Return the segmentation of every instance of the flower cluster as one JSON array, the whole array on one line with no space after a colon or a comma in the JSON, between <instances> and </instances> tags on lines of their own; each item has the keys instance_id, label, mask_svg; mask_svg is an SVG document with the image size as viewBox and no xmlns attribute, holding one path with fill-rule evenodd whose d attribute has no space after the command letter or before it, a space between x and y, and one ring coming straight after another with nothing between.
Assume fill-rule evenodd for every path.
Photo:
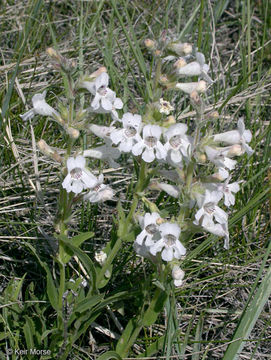
<instances>
[{"instance_id":1,"label":"flower cluster","mask_svg":"<svg viewBox=\"0 0 271 360\"><path fill-rule=\"evenodd\" d=\"M77 80L74 91L87 90L91 96L88 108L78 110L73 120L69 118L63 106L59 112L46 103L45 98L46 92L34 95L32 99L33 108L20 117L24 120L30 119L36 114L48 116L61 125L72 140L77 139L81 130L95 134L103 143L96 147L89 148L72 157L71 153L67 153L65 160L59 160L58 154L47 146L47 154L64 164L64 179L61 186L69 193L80 194L87 189L82 198L93 203L105 201L113 197L113 189L104 183L103 175L96 177L86 168L86 156L104 161L114 168L119 166L117 161L122 154L131 154L139 164L146 163L146 175L159 177L148 182L148 189L143 189L145 193L149 190L163 191L178 200L180 205L180 214L176 219L167 221L149 206L151 211L140 217L139 223L142 230L136 238L134 248L138 254L153 261L164 261L170 264L172 271L172 278L176 286L182 286L184 274L177 262L186 254L186 249L179 240L181 233L188 230L195 233L205 231L224 238L224 248L229 249L228 213L226 209L235 204L235 195L240 189L239 182L231 182L231 172L236 166L237 162L234 158L244 154L251 155L253 151L249 144L252 138L250 130L245 129L244 119L239 118L236 129L215 135L204 126L217 118L218 114L206 113L204 103L201 94L207 91L208 85L213 82L208 74L210 67L206 63L204 55L196 50L189 44L166 40L159 43L146 39L145 45L156 57L161 73L156 75L156 86L160 87L156 97L152 103L146 104L142 115L129 112L119 115L124 103L109 86L109 77L106 68L102 67L90 75ZM196 114L191 131L186 124L177 121L172 114L175 107L167 99L168 90L180 90L189 95ZM109 114L112 119L110 126L103 126L88 122L88 114ZM184 82L184 77L199 77L197 82Z\"/></svg>"}]
</instances>

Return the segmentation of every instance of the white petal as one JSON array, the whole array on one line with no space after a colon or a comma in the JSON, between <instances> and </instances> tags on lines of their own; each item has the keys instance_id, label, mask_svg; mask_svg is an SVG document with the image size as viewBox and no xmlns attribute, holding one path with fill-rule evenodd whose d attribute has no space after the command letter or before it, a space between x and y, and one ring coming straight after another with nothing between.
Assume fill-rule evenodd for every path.
<instances>
[{"instance_id":1,"label":"white petal","mask_svg":"<svg viewBox=\"0 0 271 360\"><path fill-rule=\"evenodd\" d=\"M175 244L175 246L178 251L180 256L184 256L186 253L186 249L178 239Z\"/></svg>"},{"instance_id":2,"label":"white petal","mask_svg":"<svg viewBox=\"0 0 271 360\"><path fill-rule=\"evenodd\" d=\"M171 150L170 156L172 161L175 163L180 163L178 162L182 161L182 156L179 150Z\"/></svg>"},{"instance_id":3,"label":"white petal","mask_svg":"<svg viewBox=\"0 0 271 360\"><path fill-rule=\"evenodd\" d=\"M142 245L143 242L147 235L147 232L144 230L137 236L135 241L140 245Z\"/></svg>"},{"instance_id":4,"label":"white petal","mask_svg":"<svg viewBox=\"0 0 271 360\"><path fill-rule=\"evenodd\" d=\"M157 159L166 159L167 153L167 152L164 147L160 141L158 141L156 147L156 155Z\"/></svg>"},{"instance_id":5,"label":"white petal","mask_svg":"<svg viewBox=\"0 0 271 360\"><path fill-rule=\"evenodd\" d=\"M110 138L114 144L118 144L122 139L123 134L124 130L122 129L118 130L111 131L113 132L110 134Z\"/></svg>"},{"instance_id":6,"label":"white petal","mask_svg":"<svg viewBox=\"0 0 271 360\"><path fill-rule=\"evenodd\" d=\"M167 262L172 260L173 258L173 250L170 246L170 248L164 248L164 249L161 254L162 259L165 261L167 261Z\"/></svg>"},{"instance_id":7,"label":"white petal","mask_svg":"<svg viewBox=\"0 0 271 360\"><path fill-rule=\"evenodd\" d=\"M145 146L143 141L139 142L133 146L132 152L135 156L139 156L142 153L143 149Z\"/></svg>"},{"instance_id":8,"label":"white petal","mask_svg":"<svg viewBox=\"0 0 271 360\"><path fill-rule=\"evenodd\" d=\"M121 99L120 98L116 98L116 100L114 102L114 107L117 109L122 109L123 107L123 103Z\"/></svg>"},{"instance_id":9,"label":"white petal","mask_svg":"<svg viewBox=\"0 0 271 360\"><path fill-rule=\"evenodd\" d=\"M101 100L101 105L103 109L107 111L111 111L113 107L112 102L106 98L104 97L102 97Z\"/></svg>"},{"instance_id":10,"label":"white petal","mask_svg":"<svg viewBox=\"0 0 271 360\"><path fill-rule=\"evenodd\" d=\"M73 181L73 183L71 185L71 191L75 193L76 194L78 194L82 192L83 190L83 185L81 181L75 180L77 181Z\"/></svg>"},{"instance_id":11,"label":"white petal","mask_svg":"<svg viewBox=\"0 0 271 360\"><path fill-rule=\"evenodd\" d=\"M142 155L142 158L145 162L150 163L155 159L154 151L155 150L151 149L146 148ZM136 147L133 147L133 154L134 152L134 148Z\"/></svg>"}]
</instances>

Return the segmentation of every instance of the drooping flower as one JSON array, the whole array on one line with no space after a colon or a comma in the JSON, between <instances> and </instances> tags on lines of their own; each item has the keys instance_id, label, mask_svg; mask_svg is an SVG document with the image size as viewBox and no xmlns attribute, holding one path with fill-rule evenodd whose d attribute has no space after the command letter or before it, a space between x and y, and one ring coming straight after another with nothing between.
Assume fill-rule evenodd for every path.
<instances>
[{"instance_id":1,"label":"drooping flower","mask_svg":"<svg viewBox=\"0 0 271 360\"><path fill-rule=\"evenodd\" d=\"M245 151L250 157L254 151L247 143L251 142L252 136L251 131L245 129L243 118L238 119L238 129L236 130L229 131L224 133L216 134L213 137L215 142L220 142L233 145L237 144L241 144Z\"/></svg>"},{"instance_id":2,"label":"drooping flower","mask_svg":"<svg viewBox=\"0 0 271 360\"><path fill-rule=\"evenodd\" d=\"M187 157L189 148L191 145L188 138L185 134L187 130L187 126L188 125L179 123L173 125L165 132L164 136L167 141L164 146L169 155L171 160L175 163L178 163L182 161L183 156Z\"/></svg>"},{"instance_id":3,"label":"drooping flower","mask_svg":"<svg viewBox=\"0 0 271 360\"><path fill-rule=\"evenodd\" d=\"M87 200L93 203L103 202L112 199L114 194L112 188L107 185L103 184L103 180L104 180L103 174L101 174L98 178L98 180L95 186L91 188L91 190L85 195L84 196L84 200Z\"/></svg>"},{"instance_id":4,"label":"drooping flower","mask_svg":"<svg viewBox=\"0 0 271 360\"><path fill-rule=\"evenodd\" d=\"M115 129L115 130L111 132L110 137L113 143L117 145L118 144L118 148L120 151L127 152L131 151L135 143L136 143L142 140L139 134L139 133L141 129L141 116L139 115L132 115L134 114L128 112L123 115L122 121L123 125L123 129Z\"/></svg>"},{"instance_id":5,"label":"drooping flower","mask_svg":"<svg viewBox=\"0 0 271 360\"><path fill-rule=\"evenodd\" d=\"M23 121L26 121L33 118L36 114L43 115L43 116L60 117L59 113L52 107L48 104L46 103L45 99L46 95L46 91L44 91L44 92L36 94L32 97L32 100L33 108L22 115L20 115Z\"/></svg>"},{"instance_id":6,"label":"drooping flower","mask_svg":"<svg viewBox=\"0 0 271 360\"><path fill-rule=\"evenodd\" d=\"M160 217L159 213L154 212L152 213L146 213L140 222L140 225L142 229L141 233L137 236L135 240L137 244L142 245L143 243L147 246L153 245L159 236L159 226L157 225L157 221ZM155 241L153 238L155 235Z\"/></svg>"},{"instance_id":7,"label":"drooping flower","mask_svg":"<svg viewBox=\"0 0 271 360\"><path fill-rule=\"evenodd\" d=\"M221 168L226 168L230 170L234 169L235 165L236 165L237 161L231 159L226 156L223 151L207 146L204 147L205 151L208 158L208 159L218 167Z\"/></svg>"},{"instance_id":8,"label":"drooping flower","mask_svg":"<svg viewBox=\"0 0 271 360\"><path fill-rule=\"evenodd\" d=\"M98 182L98 180L89 170L85 168L86 160L83 156L79 155L76 158L72 157L68 158L67 163L67 167L68 173L63 182L62 181L62 186L68 193L71 192L78 194L82 192L82 191L86 189L95 187Z\"/></svg>"},{"instance_id":9,"label":"drooping flower","mask_svg":"<svg viewBox=\"0 0 271 360\"><path fill-rule=\"evenodd\" d=\"M202 53L198 52L196 54L196 61L186 64L184 62L183 66L176 66L177 68L177 72L179 75L192 76L200 76L209 83L213 82L211 78L208 75L209 67L205 62L205 57ZM180 61L179 60L178 64L182 65Z\"/></svg>"},{"instance_id":10,"label":"drooping flower","mask_svg":"<svg viewBox=\"0 0 271 360\"><path fill-rule=\"evenodd\" d=\"M161 128L157 125L146 125L143 129L143 140L141 139L138 143L133 146L132 152L135 156L142 155L142 159L146 162L151 163L155 158L160 159L165 159L167 153L163 145L159 140L162 132Z\"/></svg>"},{"instance_id":11,"label":"drooping flower","mask_svg":"<svg viewBox=\"0 0 271 360\"><path fill-rule=\"evenodd\" d=\"M155 242L150 248L150 253L155 256L159 252L161 252L161 256L164 261L170 261L174 258L179 259L186 254L186 249L179 240L180 232L181 232L180 228L177 224L173 223L164 223L159 226L159 230L161 235L161 239Z\"/></svg>"}]
</instances>

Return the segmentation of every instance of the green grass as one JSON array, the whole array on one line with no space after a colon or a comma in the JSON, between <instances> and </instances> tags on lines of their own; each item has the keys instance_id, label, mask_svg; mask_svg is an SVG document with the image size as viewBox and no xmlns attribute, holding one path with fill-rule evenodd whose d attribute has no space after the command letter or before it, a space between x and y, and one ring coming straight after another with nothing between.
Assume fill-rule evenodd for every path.
<instances>
[{"instance_id":1,"label":"green grass","mask_svg":"<svg viewBox=\"0 0 271 360\"><path fill-rule=\"evenodd\" d=\"M61 53L79 63L79 76L102 65L107 66L111 86L124 101L124 110L144 114L146 102L152 99L152 70L151 57L142 44L145 38L158 39L164 29L181 40L196 44L211 64L212 77L215 81L205 100L221 113L214 130L233 129L239 116L244 115L246 125L253 133L252 147L256 150L251 158L243 156L233 174L233 180L244 180L230 217L230 251L224 251L222 240L212 236L193 238L186 244L188 251L184 264L186 274L185 283L166 304L166 312L159 316L155 325L143 327L130 356L141 358L160 355L168 358L173 355L180 359L266 359L270 353L271 344L270 303L270 248L271 194L270 151L271 128L269 117L270 101L271 60L270 55L270 6L267 1L188 1L160 1L152 2L115 0L109 1L26 1L19 5L14 1L5 0L0 14L1 46L0 70L1 84L0 89L2 120L0 194L0 270L0 345L0 358L5 359L3 349L12 348L26 349L34 345L45 350L54 334L47 333L56 316L46 293L46 271L42 264L56 268L50 245L60 181L55 164L39 153L38 160L38 178L34 173L33 143L41 138L59 148L66 147L57 124L48 122L45 118L37 117L32 121L34 137L31 136L31 124L22 122L19 115L26 111L24 100L31 107L31 95L46 88L50 105L63 99L65 92L59 75L54 72L45 53L47 46L57 47ZM114 348L117 342L100 329L108 329L121 336L121 332L114 321L115 317L124 328L142 301L135 296L128 298L126 292L139 290L140 284L152 270L150 266L137 260L129 242L120 250L120 256L114 264L113 276L107 287L108 296L123 292L110 306L114 317L106 307L103 315L84 323L84 332L72 350L72 359L87 359ZM117 218L115 201L101 205L79 207L72 224L73 233L94 231L96 235L85 242L82 248L92 259L95 250L102 248L118 232L112 217ZM122 168L108 174L126 213L131 205L131 179L136 179L133 163L123 161ZM187 124L194 115L186 100L178 94L169 93L173 101L178 104L176 112ZM176 213L177 203L161 194L159 206ZM82 143L85 148L96 141L93 137L85 136ZM70 276L79 268L74 261L69 266ZM178 315L174 316L175 307L169 302L176 298ZM91 98L82 95L81 104L88 104ZM97 116L91 122L103 123L102 116ZM101 165L92 160L93 169ZM90 331L95 341L90 346Z\"/></svg>"}]
</instances>

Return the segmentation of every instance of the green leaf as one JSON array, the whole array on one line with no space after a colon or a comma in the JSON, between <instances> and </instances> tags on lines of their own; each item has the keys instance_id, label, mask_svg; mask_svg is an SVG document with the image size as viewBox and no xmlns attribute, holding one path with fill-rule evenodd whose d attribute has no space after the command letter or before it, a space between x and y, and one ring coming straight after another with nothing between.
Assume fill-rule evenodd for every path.
<instances>
[{"instance_id":1,"label":"green leaf","mask_svg":"<svg viewBox=\"0 0 271 360\"><path fill-rule=\"evenodd\" d=\"M64 238L61 238L60 241L66 247L71 250L72 254L77 256L84 266L87 272L90 277L92 284L92 289L97 289L96 279L97 277L96 270L94 265L89 256L80 249L71 244L70 241L64 240Z\"/></svg>"},{"instance_id":2,"label":"green leaf","mask_svg":"<svg viewBox=\"0 0 271 360\"><path fill-rule=\"evenodd\" d=\"M58 311L58 292L56 288L53 280L52 275L47 264L40 259L34 247L30 244L25 242L24 245L29 248L32 252L37 258L40 264L46 272L47 288L47 294L50 302L53 308L57 311Z\"/></svg>"},{"instance_id":3,"label":"green leaf","mask_svg":"<svg viewBox=\"0 0 271 360\"><path fill-rule=\"evenodd\" d=\"M223 360L235 360L239 359L239 355L241 352L252 330L271 294L271 266L270 266L257 291L252 301L248 305L245 309L242 315L239 323L234 334L233 338L224 355Z\"/></svg>"},{"instance_id":4,"label":"green leaf","mask_svg":"<svg viewBox=\"0 0 271 360\"><path fill-rule=\"evenodd\" d=\"M74 308L74 311L77 312L81 313L87 310L91 311L90 310L99 303L100 303L104 296L104 294L100 294L102 295L94 295L96 296L91 295L87 297L83 300L78 303Z\"/></svg>"},{"instance_id":5,"label":"green leaf","mask_svg":"<svg viewBox=\"0 0 271 360\"><path fill-rule=\"evenodd\" d=\"M35 327L32 319L27 316L24 317L25 323L23 329L27 346L28 349L32 349L36 346L35 345L33 338L33 334L35 334Z\"/></svg>"},{"instance_id":6,"label":"green leaf","mask_svg":"<svg viewBox=\"0 0 271 360\"><path fill-rule=\"evenodd\" d=\"M122 360L122 359L116 352L112 351L109 351L105 353L98 357L96 360L110 360L108 359Z\"/></svg>"},{"instance_id":7,"label":"green leaf","mask_svg":"<svg viewBox=\"0 0 271 360\"><path fill-rule=\"evenodd\" d=\"M56 238L65 242L67 242L74 246L74 247L79 248L80 245L85 241L94 236L94 232L85 232L87 233L82 233L71 238L66 237L68 236L62 235L56 235ZM65 250L64 254L62 254L61 260L64 264L68 263L73 255L73 253L71 249L64 245L64 250Z\"/></svg>"},{"instance_id":8,"label":"green leaf","mask_svg":"<svg viewBox=\"0 0 271 360\"><path fill-rule=\"evenodd\" d=\"M143 325L146 326L151 326L156 320L163 308L168 296L167 292L157 289L155 293L154 297L149 306L143 317Z\"/></svg>"}]
</instances>

